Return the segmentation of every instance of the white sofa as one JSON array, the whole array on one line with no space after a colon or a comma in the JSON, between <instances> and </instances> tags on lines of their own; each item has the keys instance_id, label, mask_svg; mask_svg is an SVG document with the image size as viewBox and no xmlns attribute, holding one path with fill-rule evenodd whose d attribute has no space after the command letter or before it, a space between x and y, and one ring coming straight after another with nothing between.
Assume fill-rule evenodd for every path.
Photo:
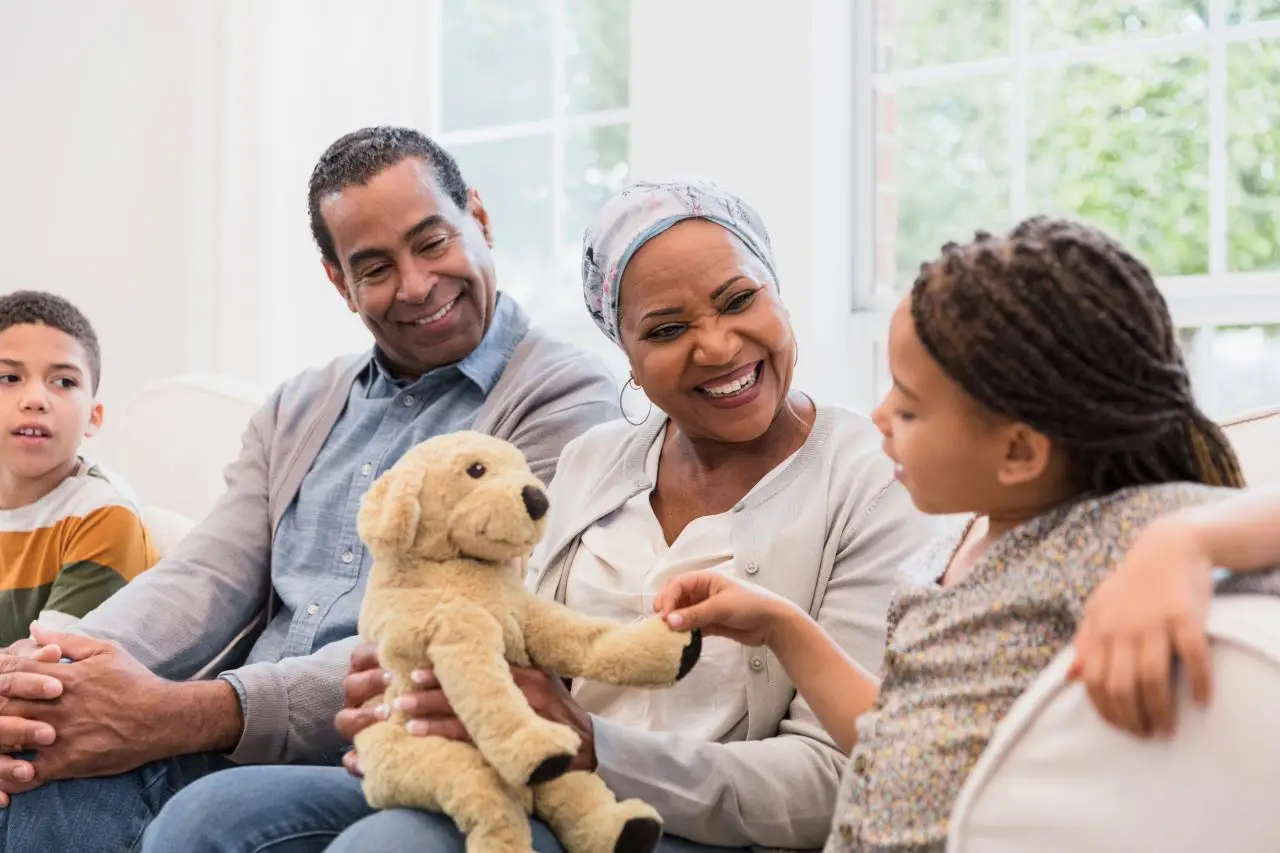
<instances>
[{"instance_id":1,"label":"white sofa","mask_svg":"<svg viewBox=\"0 0 1280 853\"><path fill-rule=\"evenodd\" d=\"M1171 743L1141 742L1109 729L1091 710L1082 688L1062 682L1071 651L1064 652L1011 711L965 787L953 816L949 853L1143 853L1259 853L1280 851L1280 820L1269 810L1280 787L1280 732L1274 724L1280 703L1280 601L1240 596L1217 599L1210 617L1216 679L1215 701L1206 713L1189 709L1183 696L1179 733ZM265 394L263 389L214 377L188 375L150 385L120 412L114 414L94 448L100 459L134 486L163 551L172 546L190 523L206 514L223 488L222 469L238 454L240 433ZM1280 412L1279 408L1235 418L1224 424L1252 485L1280 485Z\"/></svg>"}]
</instances>

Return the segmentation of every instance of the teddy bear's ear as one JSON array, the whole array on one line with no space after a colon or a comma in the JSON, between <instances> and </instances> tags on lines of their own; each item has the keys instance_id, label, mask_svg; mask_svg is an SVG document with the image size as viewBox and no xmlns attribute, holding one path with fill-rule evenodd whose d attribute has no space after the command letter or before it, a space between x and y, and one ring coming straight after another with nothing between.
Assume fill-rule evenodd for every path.
<instances>
[{"instance_id":1,"label":"teddy bear's ear","mask_svg":"<svg viewBox=\"0 0 1280 853\"><path fill-rule=\"evenodd\" d=\"M420 493L426 473L425 461L416 461L405 468L394 467L376 480L363 499L358 516L358 532L377 558L381 554L404 554L413 544L420 516Z\"/></svg>"}]
</instances>

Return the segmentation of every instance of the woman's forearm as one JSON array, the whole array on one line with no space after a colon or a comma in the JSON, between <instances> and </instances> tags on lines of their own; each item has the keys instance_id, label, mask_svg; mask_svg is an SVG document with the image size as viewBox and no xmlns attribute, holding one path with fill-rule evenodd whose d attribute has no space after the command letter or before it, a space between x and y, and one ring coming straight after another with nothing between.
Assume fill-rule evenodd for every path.
<instances>
[{"instance_id":1,"label":"woman's forearm","mask_svg":"<svg viewBox=\"0 0 1280 853\"><path fill-rule=\"evenodd\" d=\"M839 646L824 630L802 610L788 605L783 609L769 638L769 646L796 687L798 693L810 706L827 732L845 753L850 753L856 741L855 720L871 707L878 695L878 682Z\"/></svg>"},{"instance_id":2,"label":"woman's forearm","mask_svg":"<svg viewBox=\"0 0 1280 853\"><path fill-rule=\"evenodd\" d=\"M1168 516L1155 524L1180 530L1191 537L1197 548L1216 568L1224 568L1236 572L1250 572L1266 570L1280 565L1280 491L1272 489L1242 492L1224 500Z\"/></svg>"}]
</instances>

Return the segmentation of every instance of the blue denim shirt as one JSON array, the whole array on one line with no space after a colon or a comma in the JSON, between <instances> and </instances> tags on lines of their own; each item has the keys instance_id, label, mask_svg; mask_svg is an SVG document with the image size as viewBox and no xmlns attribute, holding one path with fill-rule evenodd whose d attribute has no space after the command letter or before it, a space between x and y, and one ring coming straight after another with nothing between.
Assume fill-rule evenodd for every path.
<instances>
[{"instance_id":1,"label":"blue denim shirt","mask_svg":"<svg viewBox=\"0 0 1280 853\"><path fill-rule=\"evenodd\" d=\"M278 601L270 622L250 652L247 663L268 662L309 654L323 646L356 634L359 611L372 559L358 536L356 521L361 498L373 481L413 446L431 437L469 428L526 332L530 321L513 299L499 297L494 319L479 346L462 361L432 370L413 382L393 378L375 348L366 367L354 382L344 410L278 526L272 549L272 581Z\"/></svg>"}]
</instances>

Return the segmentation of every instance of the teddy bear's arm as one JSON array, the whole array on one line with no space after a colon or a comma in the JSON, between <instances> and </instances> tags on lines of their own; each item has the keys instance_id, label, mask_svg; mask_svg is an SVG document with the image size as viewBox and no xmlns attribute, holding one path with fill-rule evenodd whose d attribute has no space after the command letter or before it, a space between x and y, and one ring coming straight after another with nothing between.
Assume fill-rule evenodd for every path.
<instances>
[{"instance_id":1,"label":"teddy bear's arm","mask_svg":"<svg viewBox=\"0 0 1280 853\"><path fill-rule=\"evenodd\" d=\"M541 600L530 596L526 601L525 637L527 650L536 666L562 677L580 677L621 686L659 687L672 684L687 673L697 660L702 645L699 633L682 634L671 631L657 616L636 624L624 625L608 620L583 616L558 603Z\"/></svg>"}]
</instances>

